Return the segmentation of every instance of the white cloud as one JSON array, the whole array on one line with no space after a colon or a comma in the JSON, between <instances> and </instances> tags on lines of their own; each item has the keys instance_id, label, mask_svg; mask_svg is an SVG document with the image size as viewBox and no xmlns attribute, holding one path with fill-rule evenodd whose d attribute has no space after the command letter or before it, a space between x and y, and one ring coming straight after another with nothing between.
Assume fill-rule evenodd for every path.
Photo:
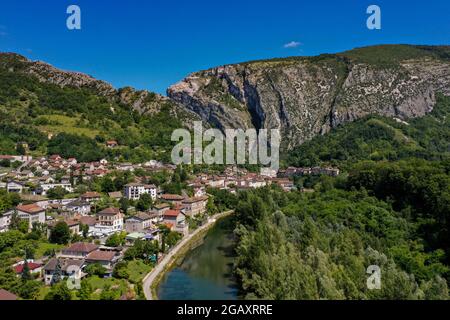
<instances>
[{"instance_id":1,"label":"white cloud","mask_svg":"<svg viewBox=\"0 0 450 320\"><path fill-rule=\"evenodd\" d=\"M288 43L287 43L282 47L287 48L296 48L300 46L301 45L303 44L301 43L296 41L292 41Z\"/></svg>"}]
</instances>

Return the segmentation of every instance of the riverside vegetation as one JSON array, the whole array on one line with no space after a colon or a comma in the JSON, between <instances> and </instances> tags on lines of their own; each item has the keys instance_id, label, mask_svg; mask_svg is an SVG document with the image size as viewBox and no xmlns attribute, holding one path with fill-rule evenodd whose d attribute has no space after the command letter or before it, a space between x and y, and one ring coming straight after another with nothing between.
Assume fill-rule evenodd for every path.
<instances>
[{"instance_id":1,"label":"riverside vegetation","mask_svg":"<svg viewBox=\"0 0 450 320\"><path fill-rule=\"evenodd\" d=\"M237 226L235 232L239 239L237 249L238 258L235 267L245 298L280 299L448 299L448 288L450 257L450 187L449 130L450 98L441 95L433 112L408 124L398 123L391 119L379 117L361 120L338 128L326 135L317 137L289 155L286 162L298 165L314 165L330 163L346 168L346 173L338 177L300 177L296 179L297 187L315 188L313 193L292 192L287 194L275 188L268 188L241 193L236 200ZM368 290L366 284L368 265L378 265L382 269L381 290Z\"/></svg>"}]
</instances>

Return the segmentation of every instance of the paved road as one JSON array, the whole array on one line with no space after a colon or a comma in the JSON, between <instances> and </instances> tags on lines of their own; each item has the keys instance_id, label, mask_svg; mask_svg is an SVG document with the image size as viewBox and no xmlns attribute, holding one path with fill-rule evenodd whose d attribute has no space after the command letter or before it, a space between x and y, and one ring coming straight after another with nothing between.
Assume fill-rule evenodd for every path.
<instances>
[{"instance_id":1,"label":"paved road","mask_svg":"<svg viewBox=\"0 0 450 320\"><path fill-rule=\"evenodd\" d=\"M153 300L158 297L153 297L151 286L160 273L165 270L165 268L169 262L171 262L173 258L181 248L187 244L193 237L203 230L208 228L214 224L217 220L217 219L229 214L233 211L227 211L225 212L219 213L209 218L208 222L198 228L193 232L185 237L174 247L170 251L162 260L161 262L156 265L154 269L143 279L143 288L145 296L147 300Z\"/></svg>"}]
</instances>

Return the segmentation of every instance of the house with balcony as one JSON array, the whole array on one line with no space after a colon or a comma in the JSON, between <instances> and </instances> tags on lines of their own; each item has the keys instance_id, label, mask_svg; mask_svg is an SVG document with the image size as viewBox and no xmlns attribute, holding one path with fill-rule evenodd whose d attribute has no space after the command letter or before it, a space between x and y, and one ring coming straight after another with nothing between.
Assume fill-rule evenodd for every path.
<instances>
[{"instance_id":1,"label":"house with balcony","mask_svg":"<svg viewBox=\"0 0 450 320\"><path fill-rule=\"evenodd\" d=\"M119 208L109 207L97 213L97 222L94 227L94 235L99 236L106 236L123 230L124 223L123 220L123 215Z\"/></svg>"},{"instance_id":2,"label":"house with balcony","mask_svg":"<svg viewBox=\"0 0 450 320\"><path fill-rule=\"evenodd\" d=\"M82 279L82 268L85 263L84 259L77 259L55 258L51 258L44 267L44 281L46 286L52 285L56 279L55 280L55 275L58 274L61 280L66 278L72 276L76 279Z\"/></svg>"},{"instance_id":3,"label":"house with balcony","mask_svg":"<svg viewBox=\"0 0 450 320\"><path fill-rule=\"evenodd\" d=\"M201 197L196 197L184 199L182 202L182 207L184 210L185 215L188 216L192 217L197 215L202 214L206 211L206 206L208 198L207 196L203 196Z\"/></svg>"},{"instance_id":4,"label":"house with balcony","mask_svg":"<svg viewBox=\"0 0 450 320\"><path fill-rule=\"evenodd\" d=\"M156 200L157 194L157 187L154 185L143 184L137 183L131 183L124 186L124 194L126 198L132 200L136 200L140 199L141 195L145 194L149 194L153 200Z\"/></svg>"},{"instance_id":5,"label":"house with balcony","mask_svg":"<svg viewBox=\"0 0 450 320\"><path fill-rule=\"evenodd\" d=\"M90 203L84 200L83 200L78 199L71 202L66 205L66 210L83 216L88 215L91 211L91 207Z\"/></svg>"},{"instance_id":6,"label":"house with balcony","mask_svg":"<svg viewBox=\"0 0 450 320\"><path fill-rule=\"evenodd\" d=\"M144 232L144 230L148 229L153 226L154 221L156 216L157 219L157 215L155 212L152 216L152 214L144 213L145 212L140 212L135 215L127 218L125 220L125 229L127 233L140 232Z\"/></svg>"}]
</instances>

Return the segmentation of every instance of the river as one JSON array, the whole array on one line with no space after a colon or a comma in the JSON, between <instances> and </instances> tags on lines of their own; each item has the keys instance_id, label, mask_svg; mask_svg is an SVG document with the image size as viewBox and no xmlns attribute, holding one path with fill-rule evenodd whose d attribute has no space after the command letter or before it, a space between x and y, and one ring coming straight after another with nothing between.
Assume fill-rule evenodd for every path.
<instances>
[{"instance_id":1,"label":"river","mask_svg":"<svg viewBox=\"0 0 450 320\"><path fill-rule=\"evenodd\" d=\"M202 243L198 246L188 252L180 264L166 274L160 283L157 292L159 300L233 300L238 299L238 289L235 281L232 275L232 267L234 259L233 252L234 243L232 235L233 225L231 217L227 217L217 221L217 222L207 233Z\"/></svg>"}]
</instances>

